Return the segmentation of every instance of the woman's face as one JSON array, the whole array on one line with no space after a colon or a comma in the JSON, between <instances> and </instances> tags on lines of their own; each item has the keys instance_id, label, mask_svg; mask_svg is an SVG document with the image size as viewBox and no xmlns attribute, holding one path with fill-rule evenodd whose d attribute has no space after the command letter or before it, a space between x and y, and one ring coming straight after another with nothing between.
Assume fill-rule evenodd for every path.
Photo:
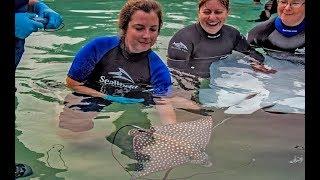
<instances>
[{"instance_id":1,"label":"woman's face","mask_svg":"<svg viewBox=\"0 0 320 180\"><path fill-rule=\"evenodd\" d=\"M288 26L295 26L301 23L305 17L305 0L279 0L278 3L277 9L278 15L281 19L284 24Z\"/></svg>"},{"instance_id":2,"label":"woman's face","mask_svg":"<svg viewBox=\"0 0 320 180\"><path fill-rule=\"evenodd\" d=\"M200 7L200 9L198 13L198 19L202 27L207 33L214 34L218 32L221 28L225 22L228 16L228 9L221 4L218 0L210 0Z\"/></svg>"},{"instance_id":3,"label":"woman's face","mask_svg":"<svg viewBox=\"0 0 320 180\"><path fill-rule=\"evenodd\" d=\"M127 30L125 34L125 44L128 49L130 53L138 53L146 51L150 49L155 43L157 39L159 26L159 20L157 14L153 11L152 10L149 14L141 10L137 10L132 16L130 21L129 21Z\"/></svg>"}]
</instances>

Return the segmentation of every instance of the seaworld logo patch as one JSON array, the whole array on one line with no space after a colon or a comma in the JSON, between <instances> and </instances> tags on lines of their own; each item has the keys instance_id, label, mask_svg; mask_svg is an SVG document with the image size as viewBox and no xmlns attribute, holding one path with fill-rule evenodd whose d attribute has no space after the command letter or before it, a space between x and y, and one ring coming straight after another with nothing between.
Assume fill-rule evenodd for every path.
<instances>
[{"instance_id":1,"label":"seaworld logo patch","mask_svg":"<svg viewBox=\"0 0 320 180\"><path fill-rule=\"evenodd\" d=\"M178 42L174 42L171 44L171 48L174 49L175 49L185 52L189 51L188 50L187 46L181 42L177 43Z\"/></svg>"}]
</instances>

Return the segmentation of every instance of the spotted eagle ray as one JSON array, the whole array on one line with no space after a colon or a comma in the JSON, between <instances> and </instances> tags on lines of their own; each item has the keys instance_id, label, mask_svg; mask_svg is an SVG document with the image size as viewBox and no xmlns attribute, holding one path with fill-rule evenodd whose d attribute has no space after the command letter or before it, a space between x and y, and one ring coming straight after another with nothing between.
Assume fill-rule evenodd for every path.
<instances>
[{"instance_id":1,"label":"spotted eagle ray","mask_svg":"<svg viewBox=\"0 0 320 180\"><path fill-rule=\"evenodd\" d=\"M202 119L194 121L185 122L155 127L151 127L150 129L133 129L129 131L129 135L133 136L133 148L136 160L138 161L139 169L134 172L132 176L133 180L138 177L149 175L151 173L170 169L176 166L182 165L190 162L192 163L199 164L206 167L210 167L212 165L207 154L205 153L205 149L210 140L213 122L211 116L207 116Z\"/></svg>"}]
</instances>

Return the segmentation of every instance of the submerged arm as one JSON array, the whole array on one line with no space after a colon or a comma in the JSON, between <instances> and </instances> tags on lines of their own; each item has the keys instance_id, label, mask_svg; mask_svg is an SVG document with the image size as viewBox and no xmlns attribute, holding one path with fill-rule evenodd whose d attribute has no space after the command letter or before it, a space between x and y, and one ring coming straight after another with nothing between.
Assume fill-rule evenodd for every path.
<instances>
[{"instance_id":1,"label":"submerged arm","mask_svg":"<svg viewBox=\"0 0 320 180\"><path fill-rule=\"evenodd\" d=\"M263 62L264 60L264 56L260 53L251 47L250 45L243 35L240 35L236 38L238 39L236 45L234 49L235 50L249 56L254 59L260 62Z\"/></svg>"},{"instance_id":2,"label":"submerged arm","mask_svg":"<svg viewBox=\"0 0 320 180\"><path fill-rule=\"evenodd\" d=\"M68 87L78 93L79 93L95 97L102 97L106 95L102 93L86 86L85 87L84 83L79 82L75 80L68 76L66 79L66 83L67 87Z\"/></svg>"}]
</instances>

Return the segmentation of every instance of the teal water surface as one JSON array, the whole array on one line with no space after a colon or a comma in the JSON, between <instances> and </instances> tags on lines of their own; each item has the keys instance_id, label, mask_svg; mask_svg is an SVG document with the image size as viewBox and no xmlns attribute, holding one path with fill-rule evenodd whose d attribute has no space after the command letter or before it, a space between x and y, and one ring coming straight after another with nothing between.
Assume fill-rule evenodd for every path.
<instances>
[{"instance_id":1,"label":"teal water surface","mask_svg":"<svg viewBox=\"0 0 320 180\"><path fill-rule=\"evenodd\" d=\"M111 147L115 152L115 156L124 165L133 163L130 144L132 140L123 133L117 136L115 146L111 143L116 130L123 125L134 123L146 128L160 123L160 118L153 107L141 105L125 105L115 104L102 108L100 113L85 112L75 115L64 108L64 101L78 101L70 95L71 91L64 86L66 75L75 54L85 43L96 36L113 35L118 32L116 24L117 15L125 1L93 0L89 1L81 0L54 0L45 2L63 16L65 27L57 32L41 32L33 33L26 41L26 51L16 73L16 127L15 142L16 146L15 155L17 163L25 163L31 166L34 171L33 175L22 179L53 179L82 180L95 179L99 180L110 179L119 180L131 178L124 169L116 162L111 153ZM272 179L291 180L300 180L305 178L304 152L300 147L304 147L304 115L255 113L251 115L244 115L232 116L224 114L217 109L212 115L215 125L229 117L233 117L214 130L206 151L213 163L211 167L204 167L194 164L189 164L175 168L169 173L169 178L197 179L246 180L253 179L268 180ZM164 24L154 49L165 61L167 45L172 35L181 28L196 22L197 11L197 1L165 0L160 0L164 10ZM231 11L227 23L237 28L243 35L256 24L246 20L255 19L263 8L263 5L254 5L251 0L231 0ZM199 115L183 111L177 111L177 120L186 121L200 119ZM149 178L160 179L164 177L165 172L153 173ZM74 121L61 121L62 116L74 117Z\"/></svg>"}]
</instances>

